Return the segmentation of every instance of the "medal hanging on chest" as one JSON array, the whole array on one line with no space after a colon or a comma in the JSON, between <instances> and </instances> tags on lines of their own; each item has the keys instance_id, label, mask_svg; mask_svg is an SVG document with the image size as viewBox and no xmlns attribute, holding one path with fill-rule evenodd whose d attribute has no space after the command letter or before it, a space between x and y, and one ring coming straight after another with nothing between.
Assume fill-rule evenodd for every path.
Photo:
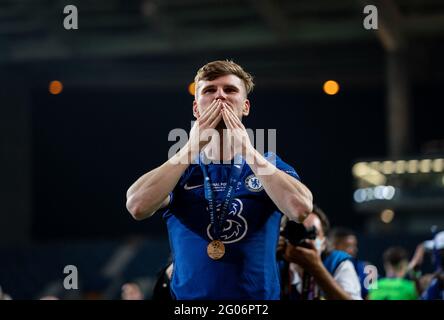
<instances>
[{"instance_id":1,"label":"medal hanging on chest","mask_svg":"<svg viewBox=\"0 0 444 320\"><path fill-rule=\"evenodd\" d=\"M220 210L216 210L215 197L211 184L211 181L209 176L207 167L203 162L203 152L198 160L204 176L204 184L205 198L208 203L208 209L210 216L211 230L213 234L213 238L207 247L207 253L210 258L214 260L219 260L225 255L226 251L225 245L221 239L221 231L227 218L230 207L233 200L235 191L245 162L241 157L235 157L234 163L231 167L231 173L227 184L225 188L225 192L222 203L222 206Z\"/></svg>"},{"instance_id":2,"label":"medal hanging on chest","mask_svg":"<svg viewBox=\"0 0 444 320\"><path fill-rule=\"evenodd\" d=\"M225 246L222 241L218 240L214 240L210 242L207 247L207 253L210 258L214 260L217 260L223 257L225 253Z\"/></svg>"}]
</instances>

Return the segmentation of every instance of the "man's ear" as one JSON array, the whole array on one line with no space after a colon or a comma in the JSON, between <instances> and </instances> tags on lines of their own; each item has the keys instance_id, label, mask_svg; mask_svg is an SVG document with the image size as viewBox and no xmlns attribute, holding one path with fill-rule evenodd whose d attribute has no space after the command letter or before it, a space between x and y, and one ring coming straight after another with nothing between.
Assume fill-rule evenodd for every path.
<instances>
[{"instance_id":1,"label":"man's ear","mask_svg":"<svg viewBox=\"0 0 444 320\"><path fill-rule=\"evenodd\" d=\"M200 117L200 115L197 104L196 100L194 100L193 103L193 114L196 119Z\"/></svg>"},{"instance_id":2,"label":"man's ear","mask_svg":"<svg viewBox=\"0 0 444 320\"><path fill-rule=\"evenodd\" d=\"M247 98L244 103L243 110L242 109L242 114L243 116L247 116L249 115L250 107L250 102Z\"/></svg>"}]
</instances>

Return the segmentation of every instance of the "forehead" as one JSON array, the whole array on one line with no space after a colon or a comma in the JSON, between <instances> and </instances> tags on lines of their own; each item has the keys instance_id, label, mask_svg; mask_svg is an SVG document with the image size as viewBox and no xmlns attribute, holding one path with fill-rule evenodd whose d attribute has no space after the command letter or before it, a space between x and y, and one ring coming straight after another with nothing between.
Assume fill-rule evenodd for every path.
<instances>
[{"instance_id":1,"label":"forehead","mask_svg":"<svg viewBox=\"0 0 444 320\"><path fill-rule=\"evenodd\" d=\"M235 75L231 74L227 75L224 75L212 80L202 80L198 81L197 86L199 89L205 87L212 85L217 86L225 86L229 85L241 88L243 87L243 83L241 79Z\"/></svg>"},{"instance_id":2,"label":"forehead","mask_svg":"<svg viewBox=\"0 0 444 320\"><path fill-rule=\"evenodd\" d=\"M350 235L346 237L342 240L345 242L351 243L355 243L357 242L357 238L353 235Z\"/></svg>"},{"instance_id":3,"label":"forehead","mask_svg":"<svg viewBox=\"0 0 444 320\"><path fill-rule=\"evenodd\" d=\"M336 244L340 246L357 246L357 240L355 236L351 235L350 236L342 237L344 238L339 238L336 240Z\"/></svg>"}]
</instances>

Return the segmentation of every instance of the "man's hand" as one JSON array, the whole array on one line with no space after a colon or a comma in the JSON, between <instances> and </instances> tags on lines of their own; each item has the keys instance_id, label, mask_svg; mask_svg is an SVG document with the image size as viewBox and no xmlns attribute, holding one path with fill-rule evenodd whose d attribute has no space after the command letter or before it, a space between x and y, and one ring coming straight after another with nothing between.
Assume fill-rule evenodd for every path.
<instances>
[{"instance_id":1,"label":"man's hand","mask_svg":"<svg viewBox=\"0 0 444 320\"><path fill-rule=\"evenodd\" d=\"M327 299L332 300L351 300L352 296L343 289L323 265L321 258L312 241L307 241L306 239L305 243L307 247L294 246L289 243L287 245L284 257L287 261L292 262L297 264L313 276L315 281L323 291ZM357 283L359 281L356 275L355 275Z\"/></svg>"},{"instance_id":2,"label":"man's hand","mask_svg":"<svg viewBox=\"0 0 444 320\"><path fill-rule=\"evenodd\" d=\"M251 142L245 127L240 120L235 114L233 110L226 103L222 103L223 107L221 111L222 116L228 130L228 138L230 142L233 151L235 155L239 154L246 158L247 158L247 151L253 149Z\"/></svg>"},{"instance_id":3,"label":"man's hand","mask_svg":"<svg viewBox=\"0 0 444 320\"><path fill-rule=\"evenodd\" d=\"M295 263L301 266L305 270L311 273L314 273L316 269L322 266L322 262L321 258L312 241L305 241L304 243L307 247L295 246L289 243L288 243L286 247L284 257L287 261Z\"/></svg>"},{"instance_id":4,"label":"man's hand","mask_svg":"<svg viewBox=\"0 0 444 320\"><path fill-rule=\"evenodd\" d=\"M221 110L222 108L222 103L219 99L215 99L210 105L207 109L203 111L201 115L196 120L190 132L190 135L188 143L188 147L190 148L192 157L196 156L201 151L203 147L209 143L211 137L215 138L214 137L215 131L213 131L222 118Z\"/></svg>"}]
</instances>

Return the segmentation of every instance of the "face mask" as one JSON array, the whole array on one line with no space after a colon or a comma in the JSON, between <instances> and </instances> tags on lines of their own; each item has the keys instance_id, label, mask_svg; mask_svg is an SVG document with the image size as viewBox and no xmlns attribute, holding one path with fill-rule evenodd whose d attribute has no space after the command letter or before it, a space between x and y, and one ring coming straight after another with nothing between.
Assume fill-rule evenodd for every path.
<instances>
[{"instance_id":1,"label":"face mask","mask_svg":"<svg viewBox=\"0 0 444 320\"><path fill-rule=\"evenodd\" d=\"M318 252L321 252L322 251L322 247L324 243L325 239L321 239L317 237L315 240L315 246Z\"/></svg>"}]
</instances>

